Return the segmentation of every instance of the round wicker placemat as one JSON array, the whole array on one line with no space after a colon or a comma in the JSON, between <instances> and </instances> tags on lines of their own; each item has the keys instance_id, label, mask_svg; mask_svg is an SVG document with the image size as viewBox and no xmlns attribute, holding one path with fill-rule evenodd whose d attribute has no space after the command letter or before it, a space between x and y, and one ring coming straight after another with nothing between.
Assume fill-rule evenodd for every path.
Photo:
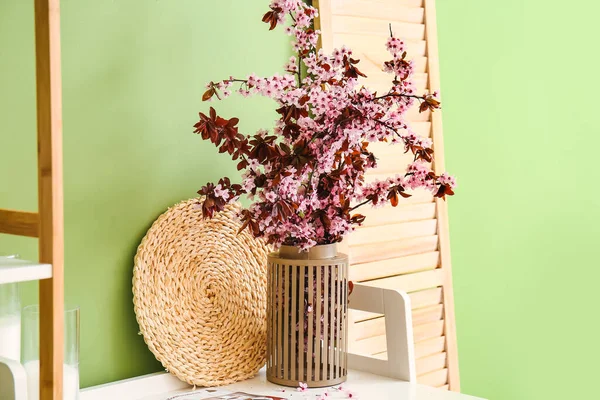
<instances>
[{"instance_id":1,"label":"round wicker placemat","mask_svg":"<svg viewBox=\"0 0 600 400\"><path fill-rule=\"evenodd\" d=\"M264 243L255 239L245 230L239 234L240 223L237 215L240 205L231 205L211 219L203 219L196 199L190 199L172 207L155 221L140 244L135 259L133 286L135 314L145 341L151 351L167 370L180 379L192 385L205 386L223 385L253 377L265 363L266 345L266 265L269 249Z\"/></svg>"}]
</instances>

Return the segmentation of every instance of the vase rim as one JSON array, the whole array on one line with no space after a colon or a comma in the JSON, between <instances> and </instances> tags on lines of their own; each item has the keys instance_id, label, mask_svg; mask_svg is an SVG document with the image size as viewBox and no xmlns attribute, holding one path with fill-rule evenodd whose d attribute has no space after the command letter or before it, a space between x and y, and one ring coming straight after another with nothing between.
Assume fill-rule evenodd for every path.
<instances>
[{"instance_id":1,"label":"vase rim","mask_svg":"<svg viewBox=\"0 0 600 400\"><path fill-rule=\"evenodd\" d=\"M338 255L337 248L337 243L328 244L318 245L312 247L307 251L303 251L297 246L282 245L279 250L279 255L281 258L296 259L323 259L334 258Z\"/></svg>"}]
</instances>

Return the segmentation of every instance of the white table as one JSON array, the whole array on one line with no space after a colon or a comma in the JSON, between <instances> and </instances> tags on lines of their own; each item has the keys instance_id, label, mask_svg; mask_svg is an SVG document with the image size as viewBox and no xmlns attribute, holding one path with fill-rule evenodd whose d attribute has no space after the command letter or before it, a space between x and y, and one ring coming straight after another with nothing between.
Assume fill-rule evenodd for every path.
<instances>
[{"instance_id":1,"label":"white table","mask_svg":"<svg viewBox=\"0 0 600 400\"><path fill-rule=\"evenodd\" d=\"M277 396L292 400L298 400L307 399L314 400L326 390L329 394L328 398L335 399L349 398L345 392L346 388L352 392L356 399L363 400L483 400L478 398L420 385L412 384L362 372L350 371L348 377L348 381L342 385L343 391L341 392L335 389L310 389L305 392L299 392L294 388L283 387L271 383L266 380L264 369L253 379L218 388L217 389L233 392L240 391L260 395ZM176 396L187 393L193 393L190 388L144 397L139 400L166 400L175 395L177 400L192 400L193 396ZM197 389L203 392L205 389Z\"/></svg>"}]
</instances>

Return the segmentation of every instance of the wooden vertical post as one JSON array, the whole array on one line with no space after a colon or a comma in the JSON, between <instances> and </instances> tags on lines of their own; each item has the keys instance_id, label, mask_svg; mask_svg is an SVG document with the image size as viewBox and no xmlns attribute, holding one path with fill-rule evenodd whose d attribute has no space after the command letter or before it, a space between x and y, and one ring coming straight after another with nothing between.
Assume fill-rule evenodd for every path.
<instances>
[{"instance_id":1,"label":"wooden vertical post","mask_svg":"<svg viewBox=\"0 0 600 400\"><path fill-rule=\"evenodd\" d=\"M327 34L319 36L318 48L322 48L326 52L331 52L333 49L333 38L331 25L332 11L331 0L313 0L313 6L319 10L319 16L315 20L315 29L319 30L323 33L324 32Z\"/></svg>"},{"instance_id":2,"label":"wooden vertical post","mask_svg":"<svg viewBox=\"0 0 600 400\"><path fill-rule=\"evenodd\" d=\"M38 152L38 192L39 214L39 252L40 262L51 263L53 270L53 278L40 281L39 292L40 314L40 400L62 400L63 364L64 289L63 274L64 251L63 201L61 78L60 57L60 21L59 0L35 0L36 73Z\"/></svg>"},{"instance_id":3,"label":"wooden vertical post","mask_svg":"<svg viewBox=\"0 0 600 400\"><path fill-rule=\"evenodd\" d=\"M441 266L445 271L443 287L444 307L444 334L446 338L445 350L447 355L448 380L449 390L460 392L457 340L456 335L453 290L450 249L447 202L441 199L436 199L437 232L439 240L439 249ZM440 84L437 32L435 0L424 0L425 14L425 31L427 47L427 55L428 89L433 90L440 90ZM431 113L431 127L434 150L444 148L442 129L442 119L441 110ZM436 151L433 167L437 175L445 171L443 151Z\"/></svg>"}]
</instances>

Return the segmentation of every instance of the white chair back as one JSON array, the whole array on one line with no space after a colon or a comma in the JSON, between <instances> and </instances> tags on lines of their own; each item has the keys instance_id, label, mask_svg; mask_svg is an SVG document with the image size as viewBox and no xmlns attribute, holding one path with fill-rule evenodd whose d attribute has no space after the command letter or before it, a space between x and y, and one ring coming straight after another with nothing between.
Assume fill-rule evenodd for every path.
<instances>
[{"instance_id":1,"label":"white chair back","mask_svg":"<svg viewBox=\"0 0 600 400\"><path fill-rule=\"evenodd\" d=\"M350 309L370 312L384 315L385 319L386 342L387 346L387 360L380 359L365 355L353 353L353 342L351 339L348 357L348 364L349 368L406 381L416 384L416 375L415 354L413 336L412 316L409 296L404 292L399 290L378 288L361 284L354 284L353 292L349 297Z\"/></svg>"}]
</instances>

